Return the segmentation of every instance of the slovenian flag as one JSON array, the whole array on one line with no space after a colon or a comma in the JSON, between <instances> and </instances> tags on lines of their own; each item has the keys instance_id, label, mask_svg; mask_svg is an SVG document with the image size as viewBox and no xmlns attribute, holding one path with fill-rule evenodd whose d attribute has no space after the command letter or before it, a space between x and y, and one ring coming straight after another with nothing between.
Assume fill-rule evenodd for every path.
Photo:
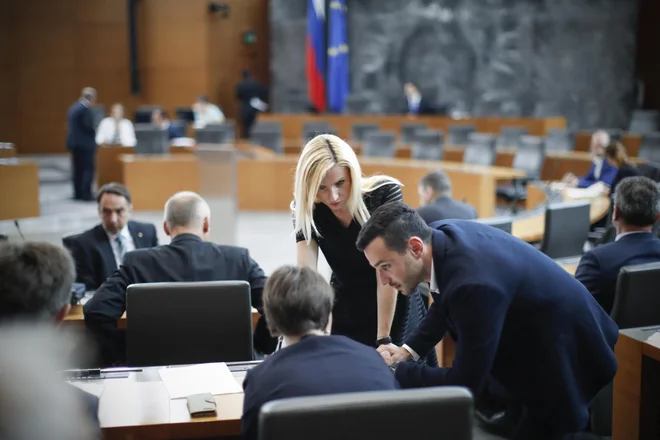
<instances>
[{"instance_id":1,"label":"slovenian flag","mask_svg":"<svg viewBox=\"0 0 660 440\"><path fill-rule=\"evenodd\" d=\"M308 84L308 95L310 101L319 112L326 111L326 53L325 34L326 30L325 7L325 0L308 0L307 25L306 60L306 73Z\"/></svg>"},{"instance_id":2,"label":"slovenian flag","mask_svg":"<svg viewBox=\"0 0 660 440\"><path fill-rule=\"evenodd\" d=\"M342 113L344 109L346 99L349 94L349 55L346 25L346 17L347 13L346 0L334 0L330 2L328 24L329 22L328 66L328 78L327 82L328 92L328 104L331 111L337 113Z\"/></svg>"}]
</instances>

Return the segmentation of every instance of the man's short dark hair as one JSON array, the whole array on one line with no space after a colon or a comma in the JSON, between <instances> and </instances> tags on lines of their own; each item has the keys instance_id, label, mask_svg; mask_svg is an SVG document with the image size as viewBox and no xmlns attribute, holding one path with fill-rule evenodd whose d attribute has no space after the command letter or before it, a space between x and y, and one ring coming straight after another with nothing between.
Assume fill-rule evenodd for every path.
<instances>
[{"instance_id":1,"label":"man's short dark hair","mask_svg":"<svg viewBox=\"0 0 660 440\"><path fill-rule=\"evenodd\" d=\"M201 95L198 97L198 101L201 102L208 103L209 101L209 97L206 95Z\"/></svg>"},{"instance_id":2,"label":"man's short dark hair","mask_svg":"<svg viewBox=\"0 0 660 440\"><path fill-rule=\"evenodd\" d=\"M17 243L5 242L0 244L0 320L19 317L52 318L66 305L70 302L71 294L71 288L75 278L75 266L69 253L61 246L44 242L27 242Z\"/></svg>"},{"instance_id":3,"label":"man's short dark hair","mask_svg":"<svg viewBox=\"0 0 660 440\"><path fill-rule=\"evenodd\" d=\"M420 181L420 185L424 188L429 187L436 194L442 194L451 192L451 181L445 172L441 170L437 170L429 173L424 176Z\"/></svg>"},{"instance_id":4,"label":"man's short dark hair","mask_svg":"<svg viewBox=\"0 0 660 440\"><path fill-rule=\"evenodd\" d=\"M614 198L614 203L618 210L620 219L630 226L650 226L654 224L660 212L660 191L657 183L647 177L639 176L624 178L616 187Z\"/></svg>"},{"instance_id":5,"label":"man's short dark hair","mask_svg":"<svg viewBox=\"0 0 660 440\"><path fill-rule=\"evenodd\" d=\"M327 281L317 272L311 268L286 265L275 270L266 283L262 298L266 320L273 336L298 336L313 330L325 330L328 324L334 301L334 291Z\"/></svg>"},{"instance_id":6,"label":"man's short dark hair","mask_svg":"<svg viewBox=\"0 0 660 440\"><path fill-rule=\"evenodd\" d=\"M429 243L432 236L432 230L424 221L415 210L411 208L402 202L391 202L381 206L372 214L370 219L364 224L358 236L356 245L359 251L363 251L375 238L382 237L387 248L400 254L404 253L408 246L408 240L414 236L421 238L425 243Z\"/></svg>"},{"instance_id":7,"label":"man's short dark hair","mask_svg":"<svg viewBox=\"0 0 660 440\"><path fill-rule=\"evenodd\" d=\"M131 201L131 196L129 190L123 185L119 183L113 182L104 185L98 190L97 195L97 203L100 203L101 198L105 194L112 194L124 197L130 205Z\"/></svg>"}]
</instances>

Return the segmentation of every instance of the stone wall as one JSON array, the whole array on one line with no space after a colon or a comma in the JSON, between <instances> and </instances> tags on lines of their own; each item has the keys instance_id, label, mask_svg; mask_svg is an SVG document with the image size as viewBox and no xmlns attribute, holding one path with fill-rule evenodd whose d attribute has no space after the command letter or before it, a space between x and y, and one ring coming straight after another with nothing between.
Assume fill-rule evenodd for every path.
<instances>
[{"instance_id":1,"label":"stone wall","mask_svg":"<svg viewBox=\"0 0 660 440\"><path fill-rule=\"evenodd\" d=\"M370 110L385 113L396 113L403 105L402 83L410 80L418 85L427 99L456 111L479 116L565 116L572 128L626 127L634 100L637 0L348 0L348 24L352 95L370 100ZM274 111L299 111L300 102L306 98L305 62L306 0L271 0L271 97Z\"/></svg>"}]
</instances>

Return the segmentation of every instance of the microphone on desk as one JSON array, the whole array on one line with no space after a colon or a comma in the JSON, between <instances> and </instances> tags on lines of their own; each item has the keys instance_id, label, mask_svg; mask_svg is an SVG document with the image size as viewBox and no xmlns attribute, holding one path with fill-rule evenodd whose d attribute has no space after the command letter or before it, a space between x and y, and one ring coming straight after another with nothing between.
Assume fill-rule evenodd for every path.
<instances>
[{"instance_id":1,"label":"microphone on desk","mask_svg":"<svg viewBox=\"0 0 660 440\"><path fill-rule=\"evenodd\" d=\"M18 232L20 236L23 241L26 241L24 236L21 230L18 220L17 221L15 218L14 223Z\"/></svg>"}]
</instances>

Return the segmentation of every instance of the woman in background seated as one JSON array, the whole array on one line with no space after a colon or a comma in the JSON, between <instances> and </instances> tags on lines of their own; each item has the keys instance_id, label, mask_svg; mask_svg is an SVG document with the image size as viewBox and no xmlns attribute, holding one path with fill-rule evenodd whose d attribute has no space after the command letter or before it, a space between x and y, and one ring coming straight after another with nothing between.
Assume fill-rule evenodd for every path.
<instances>
[{"instance_id":1,"label":"woman in background seated","mask_svg":"<svg viewBox=\"0 0 660 440\"><path fill-rule=\"evenodd\" d=\"M136 145L136 138L133 123L124 117L124 109L122 104L116 103L112 105L110 116L103 119L100 123L97 129L95 138L97 145L119 145L127 147L132 147Z\"/></svg>"},{"instance_id":2,"label":"woman in background seated","mask_svg":"<svg viewBox=\"0 0 660 440\"><path fill-rule=\"evenodd\" d=\"M611 187L610 186L609 194L614 194L616 187L620 181L627 177L636 176L640 175L639 170L631 164L628 160L625 148L621 143L615 141L609 143L605 149L605 157L608 163L614 167L616 167L618 170Z\"/></svg>"},{"instance_id":3,"label":"woman in background seated","mask_svg":"<svg viewBox=\"0 0 660 440\"><path fill-rule=\"evenodd\" d=\"M373 349L343 336L328 335L334 296L333 288L313 269L306 267L282 266L271 275L265 287L262 298L266 320L273 336L283 336L285 347L271 355L259 365L249 370L243 383L245 393L242 420L242 430L246 440L256 439L258 434L258 420L261 407L268 402L284 398L342 393L399 389L398 385L391 370L383 362L379 354Z\"/></svg>"}]
</instances>

